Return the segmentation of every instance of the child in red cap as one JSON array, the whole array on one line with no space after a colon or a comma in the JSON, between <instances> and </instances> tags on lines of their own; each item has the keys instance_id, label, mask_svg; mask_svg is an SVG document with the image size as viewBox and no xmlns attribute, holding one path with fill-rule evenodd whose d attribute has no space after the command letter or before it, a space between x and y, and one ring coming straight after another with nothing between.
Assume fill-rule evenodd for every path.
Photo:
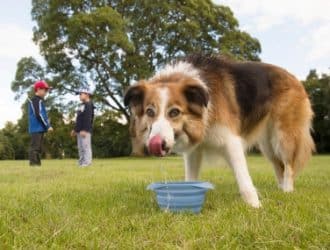
<instances>
[{"instance_id":1,"label":"child in red cap","mask_svg":"<svg viewBox=\"0 0 330 250\"><path fill-rule=\"evenodd\" d=\"M28 105L29 127L29 132L31 136L31 141L29 153L29 158L30 166L41 166L41 157L43 138L45 132L49 131L53 131L53 129L50 125L45 107L43 102L44 98L47 94L50 88L46 82L42 81L36 81L33 87L35 95L32 99L28 99Z\"/></svg>"}]
</instances>

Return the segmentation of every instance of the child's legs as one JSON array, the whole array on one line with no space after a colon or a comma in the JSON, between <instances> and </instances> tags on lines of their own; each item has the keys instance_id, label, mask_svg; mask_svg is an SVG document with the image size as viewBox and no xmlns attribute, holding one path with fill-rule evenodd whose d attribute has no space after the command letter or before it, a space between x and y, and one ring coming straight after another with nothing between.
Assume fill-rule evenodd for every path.
<instances>
[{"instance_id":1,"label":"child's legs","mask_svg":"<svg viewBox=\"0 0 330 250\"><path fill-rule=\"evenodd\" d=\"M32 133L31 135L31 139L29 157L30 164L31 166L36 165L41 165L41 158L43 138L43 133Z\"/></svg>"},{"instance_id":2,"label":"child's legs","mask_svg":"<svg viewBox=\"0 0 330 250\"><path fill-rule=\"evenodd\" d=\"M90 133L86 133L86 135L83 139L82 137L82 142L84 157L83 156L84 162L83 160L83 165L90 165L92 162L92 156L91 139L91 135Z\"/></svg>"},{"instance_id":3,"label":"child's legs","mask_svg":"<svg viewBox=\"0 0 330 250\"><path fill-rule=\"evenodd\" d=\"M78 163L80 166L84 164L84 154L83 139L78 132L77 137L78 154L79 156Z\"/></svg>"}]
</instances>

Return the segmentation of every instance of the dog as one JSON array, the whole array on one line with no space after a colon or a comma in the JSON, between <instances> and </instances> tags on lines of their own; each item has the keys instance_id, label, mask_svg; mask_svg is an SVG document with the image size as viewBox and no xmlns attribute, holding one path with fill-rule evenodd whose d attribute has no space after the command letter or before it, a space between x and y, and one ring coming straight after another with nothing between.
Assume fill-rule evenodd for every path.
<instances>
[{"instance_id":1,"label":"dog","mask_svg":"<svg viewBox=\"0 0 330 250\"><path fill-rule=\"evenodd\" d=\"M250 177L245 155L246 150L256 145L260 150L272 163L279 186L285 192L291 192L294 188L294 179L301 168L306 164L314 149L314 143L310 133L313 114L308 96L302 84L291 74L279 67L269 64L258 62L240 62L228 59L215 55L205 55L197 54L181 59L169 64L149 79L140 81L129 87L124 96L124 104L129 107L134 118L136 136L143 141L151 154L161 156L174 152L183 154L185 166L185 181L197 180L203 157L214 154L223 156L233 170L243 201L256 208L261 206L256 189Z\"/></svg>"}]
</instances>

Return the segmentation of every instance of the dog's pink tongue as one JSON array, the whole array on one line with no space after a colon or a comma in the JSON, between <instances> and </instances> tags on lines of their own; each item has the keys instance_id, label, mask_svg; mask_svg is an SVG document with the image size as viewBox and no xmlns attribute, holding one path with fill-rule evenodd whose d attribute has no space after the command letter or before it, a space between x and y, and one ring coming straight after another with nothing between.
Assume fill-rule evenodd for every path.
<instances>
[{"instance_id":1,"label":"dog's pink tongue","mask_svg":"<svg viewBox=\"0 0 330 250\"><path fill-rule=\"evenodd\" d=\"M154 155L157 156L162 156L166 153L162 150L162 139L160 135L156 135L150 139L148 147L149 147L149 152Z\"/></svg>"}]
</instances>

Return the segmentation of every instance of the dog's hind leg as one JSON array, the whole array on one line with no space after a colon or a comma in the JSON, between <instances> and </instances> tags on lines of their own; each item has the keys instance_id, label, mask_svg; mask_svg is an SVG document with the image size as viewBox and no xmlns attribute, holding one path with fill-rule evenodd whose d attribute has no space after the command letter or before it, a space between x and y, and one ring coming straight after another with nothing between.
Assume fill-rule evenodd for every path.
<instances>
[{"instance_id":1,"label":"dog's hind leg","mask_svg":"<svg viewBox=\"0 0 330 250\"><path fill-rule=\"evenodd\" d=\"M271 114L272 124L269 140L273 152L277 159L282 163L283 169L283 180L281 184L281 187L284 192L292 192L294 188L294 179L298 173L306 164L314 149L314 143L310 133L313 112L307 95L299 81L290 79L291 83L293 87L284 92L274 101Z\"/></svg>"},{"instance_id":2,"label":"dog's hind leg","mask_svg":"<svg viewBox=\"0 0 330 250\"><path fill-rule=\"evenodd\" d=\"M202 160L202 150L199 148L197 148L193 150L194 151L184 153L185 173L185 179L186 181L190 181L197 180L198 178L200 168Z\"/></svg>"},{"instance_id":3,"label":"dog's hind leg","mask_svg":"<svg viewBox=\"0 0 330 250\"><path fill-rule=\"evenodd\" d=\"M261 206L259 200L257 193L249 173L243 147L242 141L240 137L231 133L227 133L224 145L225 157L227 161L233 170L236 179L238 184L241 195L245 202L253 207L257 208Z\"/></svg>"},{"instance_id":4,"label":"dog's hind leg","mask_svg":"<svg viewBox=\"0 0 330 250\"><path fill-rule=\"evenodd\" d=\"M311 153L311 148L308 144L306 150L304 135L297 130L299 135L292 136L292 133L288 133L285 131L281 131L279 130L275 132L276 136L273 137L272 144L272 151L271 160L278 178L280 188L285 192L292 192L294 189L294 179L298 171L309 157Z\"/></svg>"},{"instance_id":5,"label":"dog's hind leg","mask_svg":"<svg viewBox=\"0 0 330 250\"><path fill-rule=\"evenodd\" d=\"M294 189L294 180L297 174L306 163L309 158L314 147L314 145L309 132L309 126L306 128L302 128L296 127L295 131L288 131L284 129L278 129L275 133L276 136L273 137L272 144L273 151L275 152L275 156L277 160L277 166L280 166L283 177L279 183L281 188L285 192L292 192Z\"/></svg>"},{"instance_id":6,"label":"dog's hind leg","mask_svg":"<svg viewBox=\"0 0 330 250\"><path fill-rule=\"evenodd\" d=\"M278 129L274 129L269 130L268 136L260 141L259 144L260 149L265 156L271 161L277 178L279 187L285 192L289 192L293 191L294 187L293 153L294 151L294 140L290 136L285 134L285 132Z\"/></svg>"},{"instance_id":7,"label":"dog's hind leg","mask_svg":"<svg viewBox=\"0 0 330 250\"><path fill-rule=\"evenodd\" d=\"M258 142L259 148L264 156L271 162L276 176L279 188L282 188L284 177L284 172L285 166L283 162L276 156L271 144L269 140L270 137L269 136L265 136Z\"/></svg>"}]
</instances>

